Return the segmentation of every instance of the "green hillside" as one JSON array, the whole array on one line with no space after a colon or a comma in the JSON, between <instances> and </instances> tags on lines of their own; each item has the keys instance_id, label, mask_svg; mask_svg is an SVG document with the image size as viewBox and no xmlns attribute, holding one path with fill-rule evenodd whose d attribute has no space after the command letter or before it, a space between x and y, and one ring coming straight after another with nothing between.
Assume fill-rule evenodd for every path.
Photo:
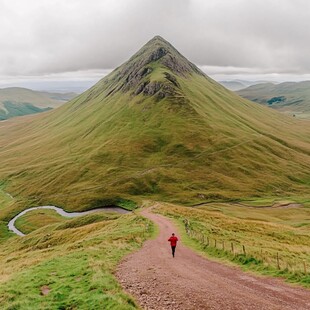
<instances>
[{"instance_id":1,"label":"green hillside","mask_svg":"<svg viewBox=\"0 0 310 310\"><path fill-rule=\"evenodd\" d=\"M248 99L265 105L278 110L287 114L297 116L295 117L309 119L310 117L310 81L305 81L303 82L287 82L279 84L265 83L251 86L247 88L238 91L237 93L241 96Z\"/></svg>"},{"instance_id":2,"label":"green hillside","mask_svg":"<svg viewBox=\"0 0 310 310\"><path fill-rule=\"evenodd\" d=\"M161 37L155 37L126 62L84 93L57 109L25 119L18 118L0 124L0 178L7 191L21 200L14 207L2 209L2 218L9 218L15 210L25 208L28 203L45 203L59 205L75 210L96 207L124 198L139 201L145 197L155 199L174 201L191 204L212 200L226 200L257 196L309 196L310 134L310 125L239 97L208 77Z\"/></svg>"},{"instance_id":3,"label":"green hillside","mask_svg":"<svg viewBox=\"0 0 310 310\"><path fill-rule=\"evenodd\" d=\"M127 254L139 248L144 240L150 237L152 225L148 220L133 214L120 216L116 214L94 214L89 216L85 216L45 227L23 238L15 236L4 242L0 240L0 247L1 251L0 260L1 271L0 278L0 304L2 310L17 309L29 310L36 309L113 309L128 310L139 309L134 300L122 290L114 275L117 263ZM144 231L148 224L149 232Z\"/></svg>"},{"instance_id":4,"label":"green hillside","mask_svg":"<svg viewBox=\"0 0 310 310\"><path fill-rule=\"evenodd\" d=\"M44 92L39 92L24 88L14 87L8 88L0 89L0 120L5 120L14 117L43 112L58 107L63 103L73 98L76 94L56 94Z\"/></svg>"}]
</instances>

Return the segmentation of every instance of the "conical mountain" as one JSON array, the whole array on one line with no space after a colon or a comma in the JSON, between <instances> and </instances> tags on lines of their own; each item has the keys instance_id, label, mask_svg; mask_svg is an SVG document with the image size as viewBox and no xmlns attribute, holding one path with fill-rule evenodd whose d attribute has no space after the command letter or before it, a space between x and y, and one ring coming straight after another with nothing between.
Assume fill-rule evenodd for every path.
<instances>
[{"instance_id":1,"label":"conical mountain","mask_svg":"<svg viewBox=\"0 0 310 310\"><path fill-rule=\"evenodd\" d=\"M304 195L309 191L310 135L309 123L298 121L246 100L229 91L208 77L176 50L171 44L157 36L145 45L125 63L116 69L83 94L58 109L33 117L23 118L0 124L0 137L1 151L0 178L12 193L27 199L31 198L42 203L52 203L74 209L93 207L120 198L139 200L146 198L178 201L191 204L213 199L233 199L257 196L273 196Z\"/></svg>"}]
</instances>

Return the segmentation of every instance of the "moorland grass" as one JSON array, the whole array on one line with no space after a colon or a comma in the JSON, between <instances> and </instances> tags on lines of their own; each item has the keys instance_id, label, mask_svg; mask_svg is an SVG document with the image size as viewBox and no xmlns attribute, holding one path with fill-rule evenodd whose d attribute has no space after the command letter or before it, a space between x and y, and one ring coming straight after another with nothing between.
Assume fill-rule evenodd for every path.
<instances>
[{"instance_id":1,"label":"moorland grass","mask_svg":"<svg viewBox=\"0 0 310 310\"><path fill-rule=\"evenodd\" d=\"M0 299L1 309L136 309L137 307L133 299L124 293L113 275L116 265L124 255L140 247L143 241L151 236L154 226L147 220L135 214L124 215L92 214L43 227L23 238L15 237L1 244L0 259L1 270L0 275Z\"/></svg>"},{"instance_id":2,"label":"moorland grass","mask_svg":"<svg viewBox=\"0 0 310 310\"><path fill-rule=\"evenodd\" d=\"M275 203L288 203L288 200L281 200L281 201L272 199L268 199L260 200L256 202L251 200L252 205L255 205L255 207L248 207L249 203L247 200L247 205L242 205L231 203L211 203L206 205L202 205L198 207L199 210L214 211L231 217L235 217L241 219L274 223L275 223L308 229L310 228L310 208L303 205L298 206L294 207L271 207ZM270 207L265 207L269 203L270 203ZM296 201L294 202L290 202L296 204ZM260 207L263 205L264 207Z\"/></svg>"}]
</instances>

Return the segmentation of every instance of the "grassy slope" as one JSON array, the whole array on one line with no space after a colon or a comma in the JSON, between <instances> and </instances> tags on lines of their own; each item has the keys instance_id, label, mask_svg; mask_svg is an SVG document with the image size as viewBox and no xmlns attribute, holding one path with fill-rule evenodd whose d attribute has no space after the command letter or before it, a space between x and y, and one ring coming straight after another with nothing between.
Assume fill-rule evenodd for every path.
<instances>
[{"instance_id":1,"label":"grassy slope","mask_svg":"<svg viewBox=\"0 0 310 310\"><path fill-rule=\"evenodd\" d=\"M281 276L292 282L296 282L305 286L310 287L310 276L304 274L303 261L310 267L310 258L309 254L310 250L310 233L309 229L310 213L310 208L290 209L271 209L267 210L251 209L240 211L240 207L224 204L215 204L217 203L195 208L186 208L170 204L164 204L156 210L163 214L176 219L182 233L182 239L184 243L210 256L232 261L242 266L246 270L256 271L264 274L276 276ZM184 219L188 219L190 224L190 229L198 234L190 239L185 233L184 224ZM200 238L201 232L205 237L204 246L195 240ZM281 271L277 270L277 253L279 253ZM231 255L231 242L233 242L236 255ZM242 254L242 245L246 247L247 257ZM222 251L222 242L224 242L226 251ZM208 236L211 246L206 246L207 242ZM214 247L215 238L217 241L217 250ZM306 221L307 225L303 225Z\"/></svg>"},{"instance_id":2,"label":"grassy slope","mask_svg":"<svg viewBox=\"0 0 310 310\"><path fill-rule=\"evenodd\" d=\"M123 293L113 274L116 265L124 255L140 246L142 242L151 232L145 234L145 228L148 221L134 214L122 216L114 215L92 214L45 227L23 238L16 237L0 244L0 299L1 309L104 309L135 309L136 305L132 299ZM50 292L44 297L41 290L45 285Z\"/></svg>"},{"instance_id":3,"label":"grassy slope","mask_svg":"<svg viewBox=\"0 0 310 310\"><path fill-rule=\"evenodd\" d=\"M251 86L245 89L236 92L243 97L256 102L260 103L289 114L293 114L299 118L303 118L310 119L310 84L309 80L304 82L288 82L275 85L270 83L260 84ZM275 97L279 97L281 96L285 97L285 101L284 101L270 105L266 102Z\"/></svg>"}]
</instances>

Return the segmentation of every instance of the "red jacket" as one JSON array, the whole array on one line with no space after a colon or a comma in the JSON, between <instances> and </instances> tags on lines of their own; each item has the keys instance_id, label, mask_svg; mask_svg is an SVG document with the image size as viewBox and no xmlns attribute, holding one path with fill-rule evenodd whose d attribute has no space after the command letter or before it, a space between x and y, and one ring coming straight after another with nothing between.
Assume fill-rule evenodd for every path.
<instances>
[{"instance_id":1,"label":"red jacket","mask_svg":"<svg viewBox=\"0 0 310 310\"><path fill-rule=\"evenodd\" d=\"M171 246L176 246L177 244L178 238L176 236L172 236L167 240L170 242Z\"/></svg>"}]
</instances>

